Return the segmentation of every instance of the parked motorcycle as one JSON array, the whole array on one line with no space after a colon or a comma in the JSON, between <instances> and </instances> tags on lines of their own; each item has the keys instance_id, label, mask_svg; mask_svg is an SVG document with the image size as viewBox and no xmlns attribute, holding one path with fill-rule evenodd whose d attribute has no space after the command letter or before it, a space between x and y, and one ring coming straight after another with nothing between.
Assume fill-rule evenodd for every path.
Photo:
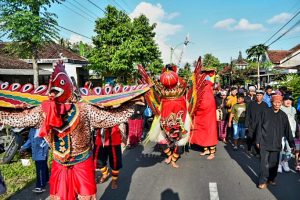
<instances>
[{"instance_id":1,"label":"parked motorcycle","mask_svg":"<svg viewBox=\"0 0 300 200\"><path fill-rule=\"evenodd\" d=\"M2 162L4 164L10 163L20 148L27 139L29 134L29 129L27 128L12 128L8 126L4 126L0 127L0 153L3 153Z\"/></svg>"}]
</instances>

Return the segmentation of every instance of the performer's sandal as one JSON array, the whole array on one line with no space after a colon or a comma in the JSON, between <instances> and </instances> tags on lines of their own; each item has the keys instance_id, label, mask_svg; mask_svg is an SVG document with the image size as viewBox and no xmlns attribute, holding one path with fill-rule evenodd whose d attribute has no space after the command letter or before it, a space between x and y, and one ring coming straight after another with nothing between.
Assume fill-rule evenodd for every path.
<instances>
[{"instance_id":1,"label":"performer's sandal","mask_svg":"<svg viewBox=\"0 0 300 200\"><path fill-rule=\"evenodd\" d=\"M211 160L215 158L215 154L211 153L213 154L210 154L207 158L207 160Z\"/></svg>"},{"instance_id":2,"label":"performer's sandal","mask_svg":"<svg viewBox=\"0 0 300 200\"><path fill-rule=\"evenodd\" d=\"M201 153L200 152L200 156L203 156L210 155L210 151L208 150L205 151Z\"/></svg>"},{"instance_id":3,"label":"performer's sandal","mask_svg":"<svg viewBox=\"0 0 300 200\"><path fill-rule=\"evenodd\" d=\"M100 185L101 184L107 181L110 175L110 173L106 174L108 175L102 175L102 176L99 181Z\"/></svg>"},{"instance_id":4,"label":"performer's sandal","mask_svg":"<svg viewBox=\"0 0 300 200\"><path fill-rule=\"evenodd\" d=\"M116 190L114 189L118 189L118 184L117 180L112 180L111 183L111 189Z\"/></svg>"}]
</instances>

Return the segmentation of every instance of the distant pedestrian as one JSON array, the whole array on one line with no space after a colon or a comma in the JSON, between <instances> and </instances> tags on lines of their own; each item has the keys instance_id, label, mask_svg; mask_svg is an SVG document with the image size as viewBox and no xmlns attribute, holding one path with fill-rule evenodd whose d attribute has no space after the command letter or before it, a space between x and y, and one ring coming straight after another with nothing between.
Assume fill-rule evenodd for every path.
<instances>
[{"instance_id":1,"label":"distant pedestrian","mask_svg":"<svg viewBox=\"0 0 300 200\"><path fill-rule=\"evenodd\" d=\"M225 90L221 90L215 97L217 109L217 120L218 130L219 140L224 141L222 142L226 143L227 129L227 124L228 126L227 120L228 122L228 115L226 107L226 103L227 91Z\"/></svg>"},{"instance_id":2,"label":"distant pedestrian","mask_svg":"<svg viewBox=\"0 0 300 200\"><path fill-rule=\"evenodd\" d=\"M32 191L35 193L42 193L47 190L45 188L49 180L49 171L47 162L49 146L48 145L44 139L38 136L39 134L39 129L31 128L29 132L29 138L26 142L21 148L20 150L21 152L31 147L32 151L32 158L35 162L36 168L36 177L37 175L36 182L36 186Z\"/></svg>"},{"instance_id":3,"label":"distant pedestrian","mask_svg":"<svg viewBox=\"0 0 300 200\"><path fill-rule=\"evenodd\" d=\"M288 117L289 122L293 137L294 137L295 139L298 126L298 125L296 121L296 110L292 105L293 101L293 97L290 95L286 93L283 98L283 104L281 107L281 109ZM290 159L292 154L291 149L285 137L283 137L282 140L282 149L280 153L279 163L278 168L278 172L280 172L280 173L284 170L285 172L289 172L290 170L289 164L288 162ZM299 144L299 142L296 138L295 143ZM296 166L298 165L297 158L296 161Z\"/></svg>"},{"instance_id":4,"label":"distant pedestrian","mask_svg":"<svg viewBox=\"0 0 300 200\"><path fill-rule=\"evenodd\" d=\"M230 94L227 98L226 106L228 110L229 115L231 112L231 110L234 104L235 105L237 102L237 95L236 97L237 93L237 89L236 87L232 87L231 90Z\"/></svg>"},{"instance_id":5,"label":"distant pedestrian","mask_svg":"<svg viewBox=\"0 0 300 200\"><path fill-rule=\"evenodd\" d=\"M265 102L263 102L264 91L260 90L256 90L256 100L254 101L249 102L246 109L246 117L245 122L247 141L247 153L252 156L252 151L254 155L259 155L259 151L256 147L255 143L255 139L257 134L257 127L261 118L262 112L269 107L268 106Z\"/></svg>"},{"instance_id":6,"label":"distant pedestrian","mask_svg":"<svg viewBox=\"0 0 300 200\"><path fill-rule=\"evenodd\" d=\"M139 102L134 105L134 113L128 121L128 140L129 142L128 147L131 148L137 146L140 141L141 143L142 134L143 136L143 129L144 121L143 117L146 106L144 102L144 98L143 97L142 102Z\"/></svg>"},{"instance_id":7,"label":"distant pedestrian","mask_svg":"<svg viewBox=\"0 0 300 200\"><path fill-rule=\"evenodd\" d=\"M246 109L246 105L244 101L244 94L240 93L242 94L238 94L237 99L237 104L234 105L231 111L228 124L229 127L233 126L233 130L234 150L237 150L238 148L238 143L240 147L240 148L244 149L245 131L245 121Z\"/></svg>"},{"instance_id":8,"label":"distant pedestrian","mask_svg":"<svg viewBox=\"0 0 300 200\"><path fill-rule=\"evenodd\" d=\"M249 88L249 90L247 94L247 96L245 96L245 103L248 104L251 102L256 100L256 95L255 97L256 92L255 94L256 89L255 86L249 86L248 90Z\"/></svg>"},{"instance_id":9,"label":"distant pedestrian","mask_svg":"<svg viewBox=\"0 0 300 200\"><path fill-rule=\"evenodd\" d=\"M263 100L263 101L267 103L268 107L272 107L272 105L271 101L273 89L272 86L268 86L270 85L266 86L265 90L265 94Z\"/></svg>"},{"instance_id":10,"label":"distant pedestrian","mask_svg":"<svg viewBox=\"0 0 300 200\"><path fill-rule=\"evenodd\" d=\"M120 131L119 126L115 126L111 128L101 129L96 129L95 151L95 155L94 160L96 169L101 171L102 175L98 183L102 184L108 180L112 173L111 189L118 189L118 183L119 171L122 167L122 161L121 140L122 136ZM109 165L111 169L111 174L107 164L107 161L109 161Z\"/></svg>"},{"instance_id":11,"label":"distant pedestrian","mask_svg":"<svg viewBox=\"0 0 300 200\"><path fill-rule=\"evenodd\" d=\"M277 171L279 162L279 154L282 148L282 137L286 137L287 140L291 148L294 148L295 146L294 140L290 126L287 115L280 109L282 102L283 97L279 95L272 95L272 109L265 109L263 113L262 112L262 117L259 123L258 128L256 140L257 147L260 148L261 161L260 166L259 188L263 189L267 187L267 184L276 185L275 179L277 175Z\"/></svg>"}]
</instances>

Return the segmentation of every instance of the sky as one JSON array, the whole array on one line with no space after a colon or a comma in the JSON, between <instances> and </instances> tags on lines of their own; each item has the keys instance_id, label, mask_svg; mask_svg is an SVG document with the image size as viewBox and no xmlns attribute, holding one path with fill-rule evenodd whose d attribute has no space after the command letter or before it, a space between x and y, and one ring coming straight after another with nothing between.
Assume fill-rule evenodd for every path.
<instances>
[{"instance_id":1,"label":"sky","mask_svg":"<svg viewBox=\"0 0 300 200\"><path fill-rule=\"evenodd\" d=\"M160 49L164 63L170 63L171 48L176 48L172 58L172 62L178 64L181 56L181 65L187 62L191 63L204 54L210 53L217 57L222 62L227 62L238 57L239 51L241 51L244 58L247 56L245 50L254 45L266 42L270 37L300 10L300 0L160 0L162 1L154 0L145 1L135 0L91 0L97 7L89 2L89 0L66 0L63 4L53 4L49 11L56 13L58 17L57 20L59 25L91 38L94 34L95 20L104 16L104 10L107 5L114 5L118 10L123 10L132 18L136 17L143 13L150 19L150 23L157 23L155 39ZM297 26L279 40L270 46L269 49L276 50L288 50L300 43L300 24ZM91 40L65 30L60 30L60 36L66 38L73 42L83 41L92 44ZM300 14L292 21L266 44L269 44L296 23L300 20ZM186 36L190 42L185 48L184 43Z\"/></svg>"}]
</instances>

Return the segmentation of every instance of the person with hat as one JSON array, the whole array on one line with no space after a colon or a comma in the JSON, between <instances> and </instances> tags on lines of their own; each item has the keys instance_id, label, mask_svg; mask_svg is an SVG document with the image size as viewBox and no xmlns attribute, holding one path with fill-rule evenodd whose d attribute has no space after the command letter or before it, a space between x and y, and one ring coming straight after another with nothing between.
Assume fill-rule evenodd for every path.
<instances>
[{"instance_id":1,"label":"person with hat","mask_svg":"<svg viewBox=\"0 0 300 200\"><path fill-rule=\"evenodd\" d=\"M291 94L286 93L283 97L283 105L281 106L281 110L287 114L292 133L292 134L295 139L296 151L298 152L295 152L296 156L296 170L300 170L298 164L299 149L300 145L299 136L297 129L296 113L296 109L292 106L294 100ZM283 137L282 140L282 149L280 153L279 163L278 168L278 172L282 173L283 169L285 172L289 172L290 170L288 162L291 157L291 149L285 137Z\"/></svg>"},{"instance_id":2,"label":"person with hat","mask_svg":"<svg viewBox=\"0 0 300 200\"><path fill-rule=\"evenodd\" d=\"M266 109L263 111L261 119L257 128L256 144L260 151L261 158L260 163L260 174L258 188L263 189L267 188L268 184L272 185L276 185L275 179L277 175L277 170L279 162L279 154L282 148L282 144L281 143L282 137L286 138L292 150L295 146L294 140L291 129L288 119L287 115L280 109L282 104L283 97L279 95L273 95L271 100L272 104L272 109Z\"/></svg>"},{"instance_id":3,"label":"person with hat","mask_svg":"<svg viewBox=\"0 0 300 200\"><path fill-rule=\"evenodd\" d=\"M256 92L256 96L255 101L252 101L248 103L246 110L246 114L245 123L247 138L247 150L248 154L252 155L252 152L256 155L259 155L259 151L255 146L255 141L254 143L257 133L257 126L261 117L262 112L266 109L268 108L268 106L263 100L264 95L264 91L262 90L257 90ZM256 151L252 151L253 150L254 150Z\"/></svg>"},{"instance_id":4,"label":"person with hat","mask_svg":"<svg viewBox=\"0 0 300 200\"><path fill-rule=\"evenodd\" d=\"M250 91L248 93L245 97L245 102L247 105L251 102L256 100L255 95L256 94L255 91L256 90L255 86L249 86L248 90Z\"/></svg>"}]
</instances>

